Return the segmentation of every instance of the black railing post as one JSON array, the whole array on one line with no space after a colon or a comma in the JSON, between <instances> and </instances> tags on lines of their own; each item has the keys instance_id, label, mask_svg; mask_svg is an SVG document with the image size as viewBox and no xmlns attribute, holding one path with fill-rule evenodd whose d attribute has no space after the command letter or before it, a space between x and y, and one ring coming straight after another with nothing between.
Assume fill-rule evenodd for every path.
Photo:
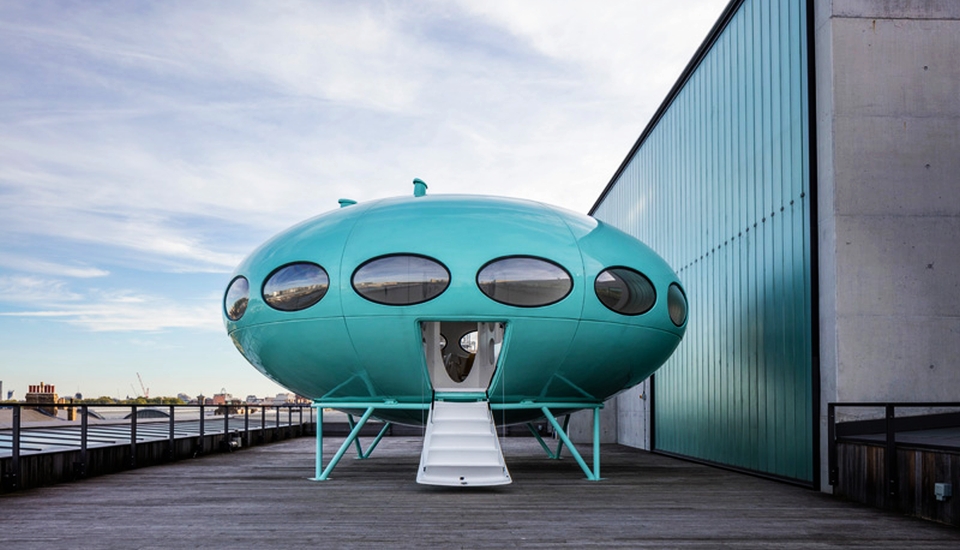
<instances>
[{"instance_id":1,"label":"black railing post","mask_svg":"<svg viewBox=\"0 0 960 550\"><path fill-rule=\"evenodd\" d=\"M86 476L87 449L88 447L88 405L81 405L80 453L79 461L74 464L74 475L78 478L82 478Z\"/></svg>"},{"instance_id":2,"label":"black railing post","mask_svg":"<svg viewBox=\"0 0 960 550\"><path fill-rule=\"evenodd\" d=\"M838 482L837 446L836 433L836 412L835 403L828 403L828 423L827 427L828 443L828 456L829 484L834 487Z\"/></svg>"},{"instance_id":3,"label":"black railing post","mask_svg":"<svg viewBox=\"0 0 960 550\"><path fill-rule=\"evenodd\" d=\"M280 436L280 405L277 405L276 408L275 424L274 433L274 441L278 440Z\"/></svg>"},{"instance_id":4,"label":"black railing post","mask_svg":"<svg viewBox=\"0 0 960 550\"><path fill-rule=\"evenodd\" d=\"M244 406L244 443L245 447L249 447L251 443L250 439L249 424L249 406Z\"/></svg>"},{"instance_id":5,"label":"black railing post","mask_svg":"<svg viewBox=\"0 0 960 550\"><path fill-rule=\"evenodd\" d=\"M223 436L221 445L222 445L224 451L230 450L229 429L229 404L225 402L224 409L224 417Z\"/></svg>"},{"instance_id":6,"label":"black railing post","mask_svg":"<svg viewBox=\"0 0 960 550\"><path fill-rule=\"evenodd\" d=\"M303 419L303 407L301 404L298 411L299 415L299 435L302 437L305 433Z\"/></svg>"},{"instance_id":7,"label":"black railing post","mask_svg":"<svg viewBox=\"0 0 960 550\"><path fill-rule=\"evenodd\" d=\"M292 425L292 407L288 405L287 407L288 413L288 422L286 432L286 438L291 438L293 434Z\"/></svg>"},{"instance_id":8,"label":"black railing post","mask_svg":"<svg viewBox=\"0 0 960 550\"><path fill-rule=\"evenodd\" d=\"M21 447L20 443L21 425L21 405L14 404L12 412L12 449L11 470L6 476L6 484L9 489L14 490L19 489L20 479L20 459Z\"/></svg>"},{"instance_id":9,"label":"black railing post","mask_svg":"<svg viewBox=\"0 0 960 550\"><path fill-rule=\"evenodd\" d=\"M265 438L266 422L266 404L260 408L261 416L260 428L258 438L260 444L264 444L266 440Z\"/></svg>"},{"instance_id":10,"label":"black railing post","mask_svg":"<svg viewBox=\"0 0 960 550\"><path fill-rule=\"evenodd\" d=\"M887 488L887 495L891 500L890 504L892 505L898 494L898 483L896 438L895 421L895 405L889 404L885 404L885 464Z\"/></svg>"},{"instance_id":11,"label":"black railing post","mask_svg":"<svg viewBox=\"0 0 960 550\"><path fill-rule=\"evenodd\" d=\"M176 459L175 436L175 407L171 404L169 407L169 422L168 445L168 460L172 461Z\"/></svg>"},{"instance_id":12,"label":"black railing post","mask_svg":"<svg viewBox=\"0 0 960 550\"><path fill-rule=\"evenodd\" d=\"M205 423L204 404L200 404L199 410L200 414L199 433L199 438L197 454L202 454L204 451L204 441Z\"/></svg>"},{"instance_id":13,"label":"black railing post","mask_svg":"<svg viewBox=\"0 0 960 550\"><path fill-rule=\"evenodd\" d=\"M130 446L130 453L129 468L135 468L137 463L136 456L137 451L136 447L137 441L137 405L131 405Z\"/></svg>"}]
</instances>

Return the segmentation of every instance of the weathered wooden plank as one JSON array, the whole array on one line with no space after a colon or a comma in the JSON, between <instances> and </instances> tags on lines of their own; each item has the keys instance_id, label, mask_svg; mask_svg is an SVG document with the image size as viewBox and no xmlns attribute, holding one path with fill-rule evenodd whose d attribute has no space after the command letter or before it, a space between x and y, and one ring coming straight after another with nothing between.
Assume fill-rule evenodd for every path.
<instances>
[{"instance_id":1,"label":"weathered wooden plank","mask_svg":"<svg viewBox=\"0 0 960 550\"><path fill-rule=\"evenodd\" d=\"M846 502L813 491L618 446L603 446L602 482L587 482L573 459L548 460L532 438L506 438L502 443L514 484L495 488L450 489L415 484L421 438L395 437L385 439L369 460L343 460L327 482L312 482L314 441L307 438L90 479L79 482L0 496L0 541L5 548L152 548L228 546L242 548L321 548L502 547L751 548L864 548L955 547L960 545L959 530ZM330 457L341 441L329 437L324 447Z\"/></svg>"}]
</instances>

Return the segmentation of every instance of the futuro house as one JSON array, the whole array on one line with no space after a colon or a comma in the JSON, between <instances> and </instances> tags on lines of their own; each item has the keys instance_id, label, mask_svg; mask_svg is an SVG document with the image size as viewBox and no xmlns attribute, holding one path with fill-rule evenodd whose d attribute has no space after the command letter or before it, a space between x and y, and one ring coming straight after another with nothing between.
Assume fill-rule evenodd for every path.
<instances>
[{"instance_id":1,"label":"futuro house","mask_svg":"<svg viewBox=\"0 0 960 550\"><path fill-rule=\"evenodd\" d=\"M599 478L598 436L595 432L594 469L587 467L556 418L587 407L594 410L595 422L605 399L642 381L662 365L681 341L687 322L687 300L676 274L658 255L640 241L591 217L530 201L482 196L426 195L426 184L416 179L414 195L356 204L342 199L342 207L296 225L263 244L240 264L226 289L223 311L227 332L243 356L263 374L300 395L313 399L321 416L325 407L363 416L328 467L322 470L322 429L318 429L317 480L325 479L368 418L426 427L418 482L443 485L488 485L510 483L495 427L547 418L590 479Z\"/></svg>"}]
</instances>

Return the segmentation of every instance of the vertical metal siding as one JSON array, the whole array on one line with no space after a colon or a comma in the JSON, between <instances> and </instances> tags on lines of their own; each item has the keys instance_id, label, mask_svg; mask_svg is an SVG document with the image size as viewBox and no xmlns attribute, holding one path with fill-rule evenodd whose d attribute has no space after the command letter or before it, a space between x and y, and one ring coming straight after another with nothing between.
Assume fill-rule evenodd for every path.
<instances>
[{"instance_id":1,"label":"vertical metal siding","mask_svg":"<svg viewBox=\"0 0 960 550\"><path fill-rule=\"evenodd\" d=\"M655 427L657 449L793 479L813 481L811 279L811 243L806 10L805 0L744 0L621 170L592 214L644 240L674 266L686 288L691 307L686 339L656 377Z\"/></svg>"}]
</instances>

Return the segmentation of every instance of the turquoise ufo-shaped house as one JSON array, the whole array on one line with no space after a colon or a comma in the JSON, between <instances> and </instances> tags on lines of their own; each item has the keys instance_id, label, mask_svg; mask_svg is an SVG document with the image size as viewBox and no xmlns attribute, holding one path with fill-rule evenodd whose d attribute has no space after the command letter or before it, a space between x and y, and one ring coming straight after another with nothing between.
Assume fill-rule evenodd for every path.
<instances>
[{"instance_id":1,"label":"turquoise ufo-shaped house","mask_svg":"<svg viewBox=\"0 0 960 550\"><path fill-rule=\"evenodd\" d=\"M318 429L317 479L325 479L368 418L426 426L418 482L446 485L487 485L511 482L500 451L495 427L547 418L591 479L599 478L598 433L592 471L572 446L557 418L577 409L593 408L596 426L603 400L645 379L663 364L680 342L686 326L687 301L676 274L658 255L637 239L590 217L531 201L481 196L426 195L424 184L416 179L414 196L353 203L298 224L266 242L239 265L224 295L224 320L230 337L247 360L269 378L324 407L363 415L337 455L324 470Z\"/></svg>"}]
</instances>

